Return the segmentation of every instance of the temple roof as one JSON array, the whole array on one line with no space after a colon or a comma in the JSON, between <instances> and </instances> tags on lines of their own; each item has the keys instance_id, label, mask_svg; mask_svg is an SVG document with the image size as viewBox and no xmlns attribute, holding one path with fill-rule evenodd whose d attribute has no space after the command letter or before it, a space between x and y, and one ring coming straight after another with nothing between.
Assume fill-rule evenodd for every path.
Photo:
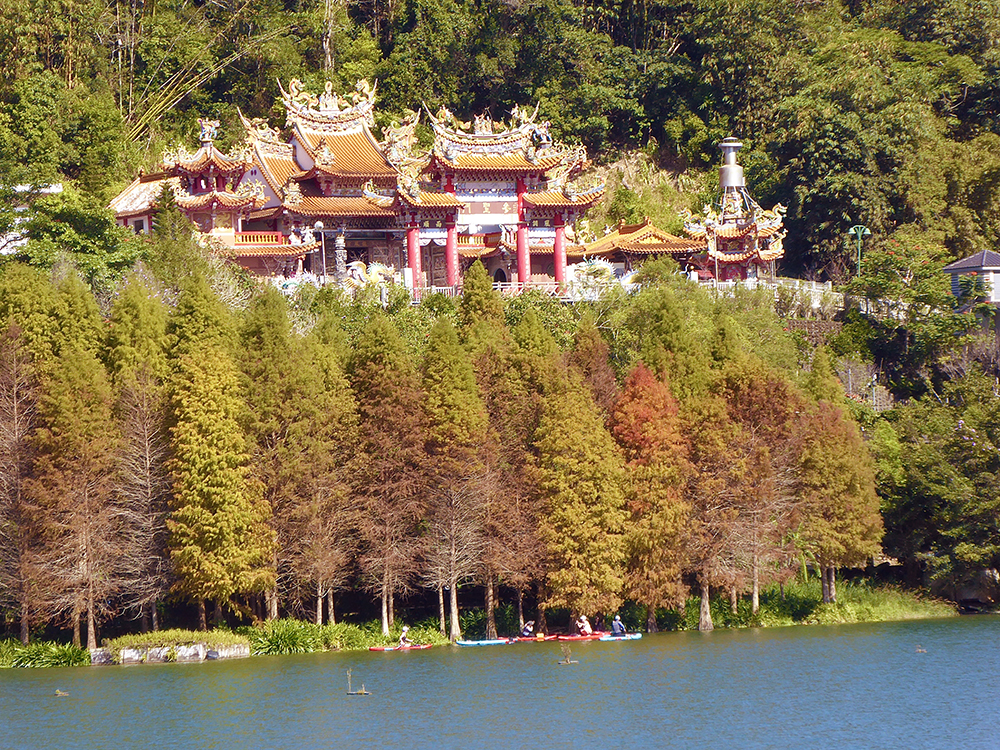
<instances>
[{"instance_id":1,"label":"temple roof","mask_svg":"<svg viewBox=\"0 0 1000 750\"><path fill-rule=\"evenodd\" d=\"M590 190L578 192L569 192L565 190L553 190L536 193L526 193L523 198L524 202L530 206L550 208L569 207L587 207L601 199L604 195L604 184Z\"/></svg>"},{"instance_id":2,"label":"temple roof","mask_svg":"<svg viewBox=\"0 0 1000 750\"><path fill-rule=\"evenodd\" d=\"M381 206L364 196L347 197L301 196L294 202L286 199L284 206L287 210L298 214L310 216L340 216L344 217L355 216L396 218L396 212L390 208Z\"/></svg>"},{"instance_id":3,"label":"temple roof","mask_svg":"<svg viewBox=\"0 0 1000 750\"><path fill-rule=\"evenodd\" d=\"M251 148L253 161L257 165L270 188L276 195L280 195L283 188L293 176L300 174L301 170L294 158L294 147L289 143L283 142L277 129L271 129L261 117L249 120L238 110L239 115L246 131L246 139Z\"/></svg>"},{"instance_id":4,"label":"temple roof","mask_svg":"<svg viewBox=\"0 0 1000 750\"><path fill-rule=\"evenodd\" d=\"M440 208L463 209L467 207L466 203L456 197L453 193L447 192L431 192L419 190L414 195L405 190L400 190L398 194L401 200L408 205L430 208Z\"/></svg>"},{"instance_id":5,"label":"temple roof","mask_svg":"<svg viewBox=\"0 0 1000 750\"><path fill-rule=\"evenodd\" d=\"M241 155L236 156L223 154L212 142L204 142L198 150L193 153L189 152L182 146L164 153L163 162L164 167L174 173L179 172L190 174L203 174L210 171L225 176L240 174L251 167L251 163Z\"/></svg>"},{"instance_id":6,"label":"temple roof","mask_svg":"<svg viewBox=\"0 0 1000 750\"><path fill-rule=\"evenodd\" d=\"M494 232L494 233L475 235L459 235L457 239L457 250L459 255L464 258L482 258L496 252L500 244L501 232Z\"/></svg>"},{"instance_id":7,"label":"temple roof","mask_svg":"<svg viewBox=\"0 0 1000 750\"><path fill-rule=\"evenodd\" d=\"M620 224L618 229L601 238L582 246L576 245L567 249L567 254L574 257L602 255L618 252L634 255L673 254L684 254L696 252L704 249L704 243L696 240L684 239L668 233L658 228L647 218L642 224L630 225Z\"/></svg>"},{"instance_id":8,"label":"temple roof","mask_svg":"<svg viewBox=\"0 0 1000 750\"><path fill-rule=\"evenodd\" d=\"M251 257L258 258L262 257L291 258L303 257L307 254L320 248L320 242L314 242L308 245L287 245L271 246L267 245L253 246L241 245L232 248L231 253L233 257Z\"/></svg>"},{"instance_id":9,"label":"temple roof","mask_svg":"<svg viewBox=\"0 0 1000 750\"><path fill-rule=\"evenodd\" d=\"M393 178L397 177L397 170L389 163L366 123L359 130L343 132L324 132L303 127L297 123L294 128L300 142L314 160L316 172L349 179Z\"/></svg>"},{"instance_id":10,"label":"temple roof","mask_svg":"<svg viewBox=\"0 0 1000 750\"><path fill-rule=\"evenodd\" d=\"M287 125L292 126L299 125L307 129L327 133L336 132L357 131L364 125L374 127L375 86L371 86L367 80L360 80L355 87L355 91L347 97L342 97L332 90L332 83L327 80L324 92L316 96L305 91L299 79L291 79L287 91L278 83L287 114Z\"/></svg>"},{"instance_id":11,"label":"temple roof","mask_svg":"<svg viewBox=\"0 0 1000 750\"><path fill-rule=\"evenodd\" d=\"M176 195L180 188L180 181L178 177L169 177L161 172L147 174L142 174L133 181L126 189L112 200L108 206L118 216L128 216L148 213L156 205L156 201L165 185L170 187Z\"/></svg>"},{"instance_id":12,"label":"temple roof","mask_svg":"<svg viewBox=\"0 0 1000 750\"><path fill-rule=\"evenodd\" d=\"M566 164L567 156L574 162L570 167L579 167L586 161L585 156L581 159L577 150L555 144L549 134L549 122L535 123L537 107L533 113L514 107L511 124L493 121L489 115L475 116L473 124L460 121L443 106L435 116L428 113L435 136L432 154L440 164L455 170L516 172L544 172Z\"/></svg>"},{"instance_id":13,"label":"temple roof","mask_svg":"<svg viewBox=\"0 0 1000 750\"><path fill-rule=\"evenodd\" d=\"M215 205L225 208L234 209L248 208L254 210L262 208L267 199L259 193L249 192L234 193L226 191L213 190L206 193L194 195L176 195L177 206L188 210L211 207Z\"/></svg>"}]
</instances>

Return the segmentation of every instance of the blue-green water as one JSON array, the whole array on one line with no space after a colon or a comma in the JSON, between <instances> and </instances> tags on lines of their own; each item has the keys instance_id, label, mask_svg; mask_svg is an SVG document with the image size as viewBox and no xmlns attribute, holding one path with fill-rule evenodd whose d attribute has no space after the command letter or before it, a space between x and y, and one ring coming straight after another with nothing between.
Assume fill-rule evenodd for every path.
<instances>
[{"instance_id":1,"label":"blue-green water","mask_svg":"<svg viewBox=\"0 0 1000 750\"><path fill-rule=\"evenodd\" d=\"M488 747L591 748L603 745L657 748L811 748L908 749L1000 748L1000 618L982 617L867 625L659 634L628 643L572 643L573 665L556 665L563 655L555 642L479 648L437 648L421 652L322 654L195 664L49 670L0 670L0 748L471 748ZM372 696L346 696L346 670L351 668L355 689L363 682ZM56 688L69 692L69 697L54 697Z\"/></svg>"}]
</instances>

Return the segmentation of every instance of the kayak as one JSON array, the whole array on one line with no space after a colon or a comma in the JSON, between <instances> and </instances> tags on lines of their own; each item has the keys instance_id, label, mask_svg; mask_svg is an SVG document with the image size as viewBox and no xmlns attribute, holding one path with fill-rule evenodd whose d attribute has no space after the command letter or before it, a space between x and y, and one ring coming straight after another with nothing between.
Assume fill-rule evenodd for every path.
<instances>
[{"instance_id":1,"label":"kayak","mask_svg":"<svg viewBox=\"0 0 1000 750\"><path fill-rule=\"evenodd\" d=\"M558 641L584 641L599 640L610 633L604 632L597 632L587 635L578 634L572 635L558 635Z\"/></svg>"},{"instance_id":2,"label":"kayak","mask_svg":"<svg viewBox=\"0 0 1000 750\"><path fill-rule=\"evenodd\" d=\"M547 641L557 640L559 636L552 634L554 635L521 636L513 638L512 640L518 643L540 642Z\"/></svg>"},{"instance_id":3,"label":"kayak","mask_svg":"<svg viewBox=\"0 0 1000 750\"><path fill-rule=\"evenodd\" d=\"M501 645L508 645L516 641L512 639L485 639L483 640L457 640L455 645L466 647L488 646Z\"/></svg>"},{"instance_id":4,"label":"kayak","mask_svg":"<svg viewBox=\"0 0 1000 750\"><path fill-rule=\"evenodd\" d=\"M396 651L421 650L431 648L432 644L413 644L415 645L401 646L373 646L368 649L371 651L377 651L381 652Z\"/></svg>"},{"instance_id":5,"label":"kayak","mask_svg":"<svg viewBox=\"0 0 1000 750\"><path fill-rule=\"evenodd\" d=\"M642 633L625 633L620 635L608 634L603 635L599 640L604 641L614 641L637 640L642 638Z\"/></svg>"}]
</instances>

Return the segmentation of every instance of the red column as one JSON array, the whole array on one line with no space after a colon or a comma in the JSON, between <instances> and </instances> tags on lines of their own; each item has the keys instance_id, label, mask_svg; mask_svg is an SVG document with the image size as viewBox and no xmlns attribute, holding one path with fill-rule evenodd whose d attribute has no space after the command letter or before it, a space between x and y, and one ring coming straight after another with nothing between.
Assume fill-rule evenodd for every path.
<instances>
[{"instance_id":1,"label":"red column","mask_svg":"<svg viewBox=\"0 0 1000 750\"><path fill-rule=\"evenodd\" d=\"M407 256L408 266L412 272L414 288L419 288L424 286L421 265L421 255L419 241L419 226L414 215L411 219L407 226Z\"/></svg>"},{"instance_id":2,"label":"red column","mask_svg":"<svg viewBox=\"0 0 1000 750\"><path fill-rule=\"evenodd\" d=\"M447 236L446 239L446 275L448 287L456 287L459 283L459 269L457 245L457 236L456 219L453 213L446 221Z\"/></svg>"},{"instance_id":3,"label":"red column","mask_svg":"<svg viewBox=\"0 0 1000 750\"><path fill-rule=\"evenodd\" d=\"M565 227L562 214L556 214L554 220L555 227L554 254L554 269L555 281L560 286L564 284L566 276L566 268L567 262L565 244Z\"/></svg>"},{"instance_id":4,"label":"red column","mask_svg":"<svg viewBox=\"0 0 1000 750\"><path fill-rule=\"evenodd\" d=\"M523 179L519 178L516 183L517 193L518 226L516 236L516 247L518 278L519 284L527 284L530 280L530 252L528 244L527 227L525 219L524 202L525 185Z\"/></svg>"}]
</instances>

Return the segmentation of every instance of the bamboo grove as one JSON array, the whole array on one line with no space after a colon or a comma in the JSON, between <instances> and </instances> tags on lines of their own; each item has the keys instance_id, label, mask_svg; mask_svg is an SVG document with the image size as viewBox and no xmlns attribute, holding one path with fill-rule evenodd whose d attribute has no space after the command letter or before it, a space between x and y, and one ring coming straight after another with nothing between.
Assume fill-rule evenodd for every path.
<instances>
[{"instance_id":1,"label":"bamboo grove","mask_svg":"<svg viewBox=\"0 0 1000 750\"><path fill-rule=\"evenodd\" d=\"M11 263L0 277L0 595L7 618L26 642L33 627L72 627L75 640L96 646L101 623L111 618L145 628L178 603L196 604L201 628L220 615L259 620L306 612L318 622L335 620L338 592L364 592L380 605L383 631L389 632L400 597L437 593L442 628L459 638L458 590L471 584L484 593L489 632L496 633L493 610L502 597L521 605L527 591L540 609L609 614L628 600L647 610L649 628L656 628L655 609L679 605L690 588L703 594L702 628L712 628L707 602L712 589L757 597L763 583L783 580L807 562L823 572L824 596L834 598L837 567L862 565L879 551L882 528L874 465L824 350L801 354L775 314L773 300L751 294L717 300L660 262L645 267L639 291L570 306L533 294L501 301L478 263L467 272L462 298L430 297L417 306L398 288L382 304L378 290L362 290L353 298L330 289L293 296L231 275L170 226L168 214L147 257L106 296L97 299L74 271L58 264L51 273Z\"/></svg>"}]
</instances>

